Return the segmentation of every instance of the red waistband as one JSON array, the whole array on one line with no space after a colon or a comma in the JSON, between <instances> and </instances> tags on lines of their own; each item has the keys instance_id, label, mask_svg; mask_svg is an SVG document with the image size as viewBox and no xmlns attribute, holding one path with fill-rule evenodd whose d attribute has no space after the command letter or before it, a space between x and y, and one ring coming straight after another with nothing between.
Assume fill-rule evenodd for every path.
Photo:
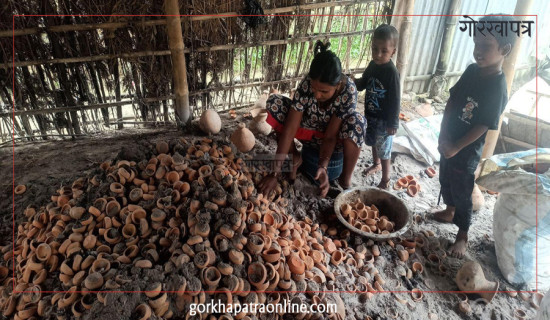
<instances>
[{"instance_id":1,"label":"red waistband","mask_svg":"<svg viewBox=\"0 0 550 320\"><path fill-rule=\"evenodd\" d=\"M296 139L304 141L310 141L314 137L321 139L324 137L324 133L319 131L304 128L300 127L297 131L295 137ZM266 122L271 125L275 132L279 133L283 131L284 125L281 123L268 112L268 116Z\"/></svg>"}]
</instances>

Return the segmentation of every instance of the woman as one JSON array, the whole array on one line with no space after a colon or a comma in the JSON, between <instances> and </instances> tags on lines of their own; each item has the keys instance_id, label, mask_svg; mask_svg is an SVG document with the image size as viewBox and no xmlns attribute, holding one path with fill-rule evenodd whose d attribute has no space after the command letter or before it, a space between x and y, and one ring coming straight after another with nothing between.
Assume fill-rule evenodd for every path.
<instances>
[{"instance_id":1,"label":"woman","mask_svg":"<svg viewBox=\"0 0 550 320\"><path fill-rule=\"evenodd\" d=\"M329 182L338 179L338 183L345 189L350 187L352 174L358 159L363 141L365 125L365 118L356 111L357 95L356 87L352 80L343 74L339 58L328 49L330 43L324 44L318 40L315 46L315 55L308 74L298 87L292 99L276 94L271 95L266 104L268 111L268 122L279 135L274 172L264 178L259 185L261 193L268 194L276 186L283 162L287 155L292 155L292 171L289 178L294 181L299 166L305 174L319 183L321 197L325 197L329 189ZM296 148L294 138L302 142L303 146L301 154Z\"/></svg>"}]
</instances>

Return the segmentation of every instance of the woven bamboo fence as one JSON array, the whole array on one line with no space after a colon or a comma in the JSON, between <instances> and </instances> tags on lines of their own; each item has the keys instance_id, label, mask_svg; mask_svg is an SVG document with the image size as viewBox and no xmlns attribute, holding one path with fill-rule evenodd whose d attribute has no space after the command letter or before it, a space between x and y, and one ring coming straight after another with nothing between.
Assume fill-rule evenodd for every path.
<instances>
[{"instance_id":1,"label":"woven bamboo fence","mask_svg":"<svg viewBox=\"0 0 550 320\"><path fill-rule=\"evenodd\" d=\"M119 1L9 0L0 11L0 143L66 138L134 127L174 124L172 66L162 2ZM281 92L288 92L307 73L312 57L312 48L317 40L330 41L332 50L341 58L345 73L361 73L370 59L370 36L377 25L388 22L392 9L392 1L361 0L324 2L279 0L267 1L188 0L180 2L180 8L190 101L195 118L206 108L214 108L220 112L250 106L265 89L275 88ZM254 16L254 4L260 4L265 16Z\"/></svg>"}]
</instances>

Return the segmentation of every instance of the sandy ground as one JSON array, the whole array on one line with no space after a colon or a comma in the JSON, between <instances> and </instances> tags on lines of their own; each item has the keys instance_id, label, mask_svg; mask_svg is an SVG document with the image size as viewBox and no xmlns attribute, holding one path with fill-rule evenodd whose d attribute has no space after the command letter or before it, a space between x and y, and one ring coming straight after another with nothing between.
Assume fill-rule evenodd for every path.
<instances>
[{"instance_id":1,"label":"sandy ground","mask_svg":"<svg viewBox=\"0 0 550 320\"><path fill-rule=\"evenodd\" d=\"M470 246L466 258L462 260L447 257L443 262L449 272L441 274L427 263L424 253L419 250L411 258L408 265L413 261L419 261L425 264L425 273L409 280L399 275L404 265L398 259L395 251L386 243L380 243L382 255L376 259L375 265L386 282L384 289L388 291L404 291L400 293L378 293L368 301L363 301L358 293L339 293L346 304L346 319L365 319L370 316L374 319L391 319L385 312L390 307L398 312L398 319L436 319L435 315L440 319L515 319L512 312L519 308L525 311L529 319L534 317L536 311L518 297L514 298L505 293L498 293L488 306L476 301L476 295L469 295L472 308L471 314L463 314L458 309L458 294L428 291L458 291L454 278L462 263L467 260L475 260L481 264L488 279L500 282L500 290L521 290L511 286L503 279L496 262L492 232L492 212L496 197L485 193L485 206L475 214L470 234ZM132 154L146 153L152 142L182 137L182 133L173 128L139 130L129 129L116 136L99 136L83 140L43 142L15 147L15 184L26 184L28 189L22 196L12 197L12 148L0 148L0 176L4 178L0 183L0 246L12 241L12 202L15 206L16 223L21 222L23 209L30 204L45 205L58 188L90 173L103 161L116 158L121 150L132 150ZM436 223L424 218L426 213L436 209L439 190L438 176L430 180L424 172L426 166L407 155L393 154L391 182L405 175L412 174L419 180L423 190L414 199L401 191L391 191L405 202L410 211L421 216L420 222L413 225L410 233L415 235L424 230L431 230L436 235L428 238L428 249L434 250L439 248L445 250L452 241L457 230L455 226ZM293 201L287 211L299 218L310 216L316 221L335 224L332 199L320 199L311 184L300 175L295 184L288 192ZM129 318L134 306L141 300L139 294L114 295L106 307L96 302L88 319L116 319ZM375 186L381 178L381 172L365 178L364 171L372 162L371 151L364 147L352 182L354 186ZM356 279L347 265L333 267L336 276L335 291L347 291ZM128 290L140 290L150 281L177 281L177 279L167 279L152 270L147 276L130 275L135 281ZM270 137L258 137L254 152L274 152L276 145L274 139ZM225 125L219 136L227 139L237 122L231 122L226 115L221 115ZM415 287L425 291L422 301L414 303L407 291ZM352 236L349 244L355 247L367 241L359 236ZM360 274L365 270L355 270ZM240 114L236 121L242 120ZM408 302L403 305L399 300ZM326 291L326 284L321 289Z\"/></svg>"}]
</instances>

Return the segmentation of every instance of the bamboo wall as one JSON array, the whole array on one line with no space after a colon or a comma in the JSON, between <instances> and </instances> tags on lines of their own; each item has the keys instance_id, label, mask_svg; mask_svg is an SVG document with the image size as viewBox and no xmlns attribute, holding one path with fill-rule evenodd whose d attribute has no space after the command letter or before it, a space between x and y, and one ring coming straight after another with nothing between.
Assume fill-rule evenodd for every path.
<instances>
[{"instance_id":1,"label":"bamboo wall","mask_svg":"<svg viewBox=\"0 0 550 320\"><path fill-rule=\"evenodd\" d=\"M0 24L0 79L2 107L0 111L0 140L5 143L11 142L13 128L16 141L72 137L137 126L174 123L171 58L167 40L162 2L154 2L157 6L135 2L92 1L37 1L9 2L12 11L0 11ZM262 24L253 29L240 17L232 16L243 12L246 1L209 0L180 1L182 18L190 98L195 118L206 108L214 108L220 111L248 106L256 100L263 89L274 88L287 93L306 74L312 59L312 48L317 39L330 41L332 50L341 58L346 73L361 72L368 62L370 54L370 35L377 25L388 21L390 17L378 16L391 13L391 1L360 0L331 2L301 1L299 5L289 0L260 1L266 15ZM38 14L71 16L11 16L11 14ZM76 16L100 13L107 16ZM131 14L149 15L138 17L121 16Z\"/></svg>"}]
</instances>

